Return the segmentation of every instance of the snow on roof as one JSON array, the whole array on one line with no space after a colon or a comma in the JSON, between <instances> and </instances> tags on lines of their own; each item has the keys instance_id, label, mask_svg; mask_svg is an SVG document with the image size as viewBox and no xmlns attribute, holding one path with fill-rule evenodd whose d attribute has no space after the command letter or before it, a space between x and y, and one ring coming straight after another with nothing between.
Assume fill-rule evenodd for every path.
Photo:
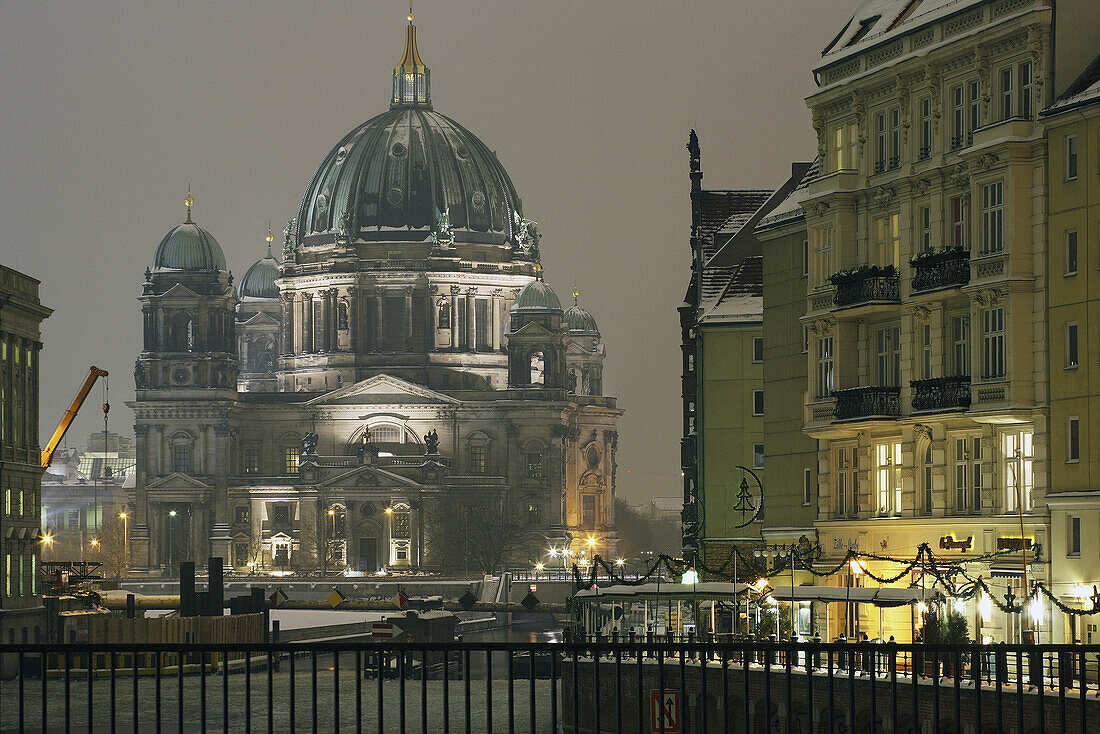
<instances>
[{"instance_id":1,"label":"snow on roof","mask_svg":"<svg viewBox=\"0 0 1100 734\"><path fill-rule=\"evenodd\" d=\"M1082 73L1050 107L1043 111L1042 115L1055 114L1096 102L1100 100L1100 56L1097 56L1093 61Z\"/></svg>"},{"instance_id":2,"label":"snow on roof","mask_svg":"<svg viewBox=\"0 0 1100 734\"><path fill-rule=\"evenodd\" d=\"M865 0L856 10L841 31L822 52L824 65L829 65L892 37L901 35L921 26L981 3L986 0Z\"/></svg>"}]
</instances>

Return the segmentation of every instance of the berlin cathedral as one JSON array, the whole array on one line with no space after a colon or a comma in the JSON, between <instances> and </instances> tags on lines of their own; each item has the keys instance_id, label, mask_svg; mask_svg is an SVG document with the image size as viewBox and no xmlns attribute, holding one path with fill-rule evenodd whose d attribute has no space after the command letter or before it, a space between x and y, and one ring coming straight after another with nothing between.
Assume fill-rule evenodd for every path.
<instances>
[{"instance_id":1,"label":"berlin cathedral","mask_svg":"<svg viewBox=\"0 0 1100 734\"><path fill-rule=\"evenodd\" d=\"M273 233L267 235L267 253L235 283L216 238L194 221L188 192L186 219L159 242L141 290L144 345L134 367L137 467L129 562L134 571L149 571L216 554L239 571L458 571L474 552L471 536L494 535L502 562L539 560L551 548L612 555L618 542L613 519L618 407L602 390L604 349L595 319L575 302L566 309L541 275L538 233L496 154L462 125L432 109L429 69L420 61L411 13L402 58L394 69L391 108L353 130L333 147L309 182L297 217L284 228L281 258L272 252Z\"/></svg>"}]
</instances>

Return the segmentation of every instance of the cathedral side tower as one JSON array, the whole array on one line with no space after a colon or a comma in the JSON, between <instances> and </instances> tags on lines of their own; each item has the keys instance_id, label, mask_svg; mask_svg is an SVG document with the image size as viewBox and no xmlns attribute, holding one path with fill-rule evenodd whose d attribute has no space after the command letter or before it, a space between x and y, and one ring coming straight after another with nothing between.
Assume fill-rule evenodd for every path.
<instances>
[{"instance_id":1,"label":"cathedral side tower","mask_svg":"<svg viewBox=\"0 0 1100 734\"><path fill-rule=\"evenodd\" d=\"M173 229L159 243L142 289L143 347L134 368L136 399L133 404L139 461L136 472L135 509L131 547L131 565L143 569L151 564L150 542L173 544L175 548L163 548L155 557L179 560L184 547L196 558L208 545L208 528L219 523L228 528L226 520L210 516L225 513L224 501L212 503L221 511L212 510L208 499L225 496L228 430L225 419L236 396L238 362L235 326L237 298L221 247L213 236L192 220L193 197L188 192L186 221Z\"/></svg>"}]
</instances>

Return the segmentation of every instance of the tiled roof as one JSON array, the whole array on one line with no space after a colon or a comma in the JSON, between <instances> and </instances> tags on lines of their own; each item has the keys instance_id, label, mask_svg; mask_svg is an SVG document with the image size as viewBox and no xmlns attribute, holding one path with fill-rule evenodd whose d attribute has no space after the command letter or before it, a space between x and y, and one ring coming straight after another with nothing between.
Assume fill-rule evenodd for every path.
<instances>
[{"instance_id":1,"label":"tiled roof","mask_svg":"<svg viewBox=\"0 0 1100 734\"><path fill-rule=\"evenodd\" d=\"M763 256L748 256L738 265L729 269L732 271L724 287L716 297L703 303L700 312L700 323L712 321L750 321L762 318L763 298L762 268Z\"/></svg>"},{"instance_id":2,"label":"tiled roof","mask_svg":"<svg viewBox=\"0 0 1100 734\"><path fill-rule=\"evenodd\" d=\"M729 235L736 231L736 219L740 217L746 220L768 199L773 191L765 189L749 190L707 191L699 192L700 226L704 263L716 253L716 235L729 229ZM700 288L700 303L706 303L720 296L736 270L736 267L708 267L703 270ZM725 238L719 238L719 245Z\"/></svg>"},{"instance_id":3,"label":"tiled roof","mask_svg":"<svg viewBox=\"0 0 1100 734\"><path fill-rule=\"evenodd\" d=\"M1097 56L1089 66L1048 109L1044 111L1043 115L1054 114L1095 102L1100 101L1100 56Z\"/></svg>"}]
</instances>

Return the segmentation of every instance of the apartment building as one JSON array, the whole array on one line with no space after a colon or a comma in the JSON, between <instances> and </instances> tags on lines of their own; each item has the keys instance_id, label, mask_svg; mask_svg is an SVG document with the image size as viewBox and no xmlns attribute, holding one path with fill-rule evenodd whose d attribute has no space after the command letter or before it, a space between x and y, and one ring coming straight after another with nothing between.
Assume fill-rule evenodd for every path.
<instances>
[{"instance_id":1,"label":"apartment building","mask_svg":"<svg viewBox=\"0 0 1100 734\"><path fill-rule=\"evenodd\" d=\"M1076 608L1090 607L1095 584L1100 583L1100 463L1090 449L1100 438L1100 347L1096 335L1100 326L1100 260L1096 257L1100 238L1100 56L1042 115L1048 146L1047 188L1048 232L1046 267L1050 274L1048 367L1050 379L1050 435L1049 448L1051 489L1046 498L1051 520L1050 553L1054 576L1052 589L1063 603ZM1081 625L1071 617L1053 615L1052 640L1099 642L1096 617L1086 617Z\"/></svg>"},{"instance_id":2,"label":"apartment building","mask_svg":"<svg viewBox=\"0 0 1100 734\"><path fill-rule=\"evenodd\" d=\"M53 312L40 304L38 291L39 281L0 264L0 490L3 500L3 511L0 517L0 584L0 640L7 644L38 641L44 629L43 612L39 585L41 468L39 443L39 356L42 345L39 324ZM3 661L4 673L8 668L15 661Z\"/></svg>"},{"instance_id":3,"label":"apartment building","mask_svg":"<svg viewBox=\"0 0 1100 734\"><path fill-rule=\"evenodd\" d=\"M1052 441L1046 305L1053 275L1047 252L1047 135L1039 114L1088 62L1080 29L1099 26L1100 7L1086 3L1028 0L878 1L863 4L826 49L814 73L819 88L808 97L822 170L804 188L798 204L805 213L806 294L801 323L806 327L804 433L817 440L817 529L824 567L839 561L850 548L894 558L913 558L922 543L949 559L1020 549L971 567L1000 593L1025 594L1033 581L1051 584L1049 494L1052 462L1062 460ZM846 630L909 640L915 627L913 609L877 610L865 604ZM1022 639L1020 616L969 608L973 630L994 639ZM875 562L823 582L838 585L871 583L862 570L896 573L897 564ZM1026 625L1049 636L1050 607ZM827 632L836 636L846 624L836 615ZM897 583L921 584L916 571Z\"/></svg>"}]
</instances>

